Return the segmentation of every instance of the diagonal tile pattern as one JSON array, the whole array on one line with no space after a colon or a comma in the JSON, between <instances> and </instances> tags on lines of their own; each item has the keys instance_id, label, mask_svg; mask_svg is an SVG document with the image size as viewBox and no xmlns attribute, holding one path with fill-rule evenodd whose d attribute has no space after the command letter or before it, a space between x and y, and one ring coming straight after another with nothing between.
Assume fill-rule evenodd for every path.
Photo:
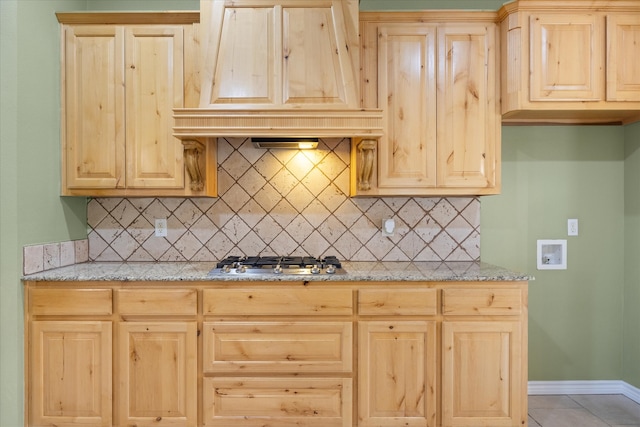
<instances>
[{"instance_id":1,"label":"diagonal tile pattern","mask_svg":"<svg viewBox=\"0 0 640 427\"><path fill-rule=\"evenodd\" d=\"M88 202L88 225L89 259L95 261L215 261L230 255L335 255L344 260L364 261L475 261L480 259L480 200L474 197L434 198L391 197L383 198L349 198L350 139L329 139L321 141L318 150L256 150L247 139L222 139L218 141L218 198L94 198ZM382 218L395 218L397 232L391 237L382 236L380 230ZM167 218L168 236L159 238L154 235L155 218Z\"/></svg>"}]
</instances>

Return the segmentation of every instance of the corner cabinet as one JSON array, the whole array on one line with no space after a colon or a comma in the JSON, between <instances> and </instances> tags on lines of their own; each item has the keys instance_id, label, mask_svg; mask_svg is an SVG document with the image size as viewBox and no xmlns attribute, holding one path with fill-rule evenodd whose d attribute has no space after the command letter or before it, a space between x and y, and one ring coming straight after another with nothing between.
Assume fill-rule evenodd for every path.
<instances>
[{"instance_id":1,"label":"corner cabinet","mask_svg":"<svg viewBox=\"0 0 640 427\"><path fill-rule=\"evenodd\" d=\"M325 427L518 427L527 423L527 282L216 282L97 282L26 282L25 299L26 326L25 331L26 359L25 382L26 426L159 426L214 427L267 425Z\"/></svg>"},{"instance_id":2,"label":"corner cabinet","mask_svg":"<svg viewBox=\"0 0 640 427\"><path fill-rule=\"evenodd\" d=\"M502 111L505 123L553 122L558 123L600 123L625 124L640 120L640 69L637 65L637 59L640 55L640 6L637 1L575 1L562 3L546 0L521 0L506 5L500 10L502 43Z\"/></svg>"},{"instance_id":3,"label":"corner cabinet","mask_svg":"<svg viewBox=\"0 0 640 427\"><path fill-rule=\"evenodd\" d=\"M198 13L114 14L90 14L58 13L58 18L62 25L62 194L98 196L215 196L215 182L194 174L186 174L184 169L205 170L207 163L215 163L214 152L208 141L194 141L186 145L173 135L173 109L197 104L199 93L197 44Z\"/></svg>"},{"instance_id":4,"label":"corner cabinet","mask_svg":"<svg viewBox=\"0 0 640 427\"><path fill-rule=\"evenodd\" d=\"M371 196L400 195L472 195L495 194L500 193L500 155L501 125L498 74L497 14L488 12L440 12L382 13L360 13L362 57L362 93L364 108L380 107L383 111L385 133L376 146L355 142L352 147L352 178L355 195Z\"/></svg>"}]
</instances>

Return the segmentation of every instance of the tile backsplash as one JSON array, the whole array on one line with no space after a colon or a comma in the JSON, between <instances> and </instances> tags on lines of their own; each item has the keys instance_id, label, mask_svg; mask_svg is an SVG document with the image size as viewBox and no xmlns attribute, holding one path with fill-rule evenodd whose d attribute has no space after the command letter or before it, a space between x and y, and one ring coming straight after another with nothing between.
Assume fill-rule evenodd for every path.
<instances>
[{"instance_id":1,"label":"tile backsplash","mask_svg":"<svg viewBox=\"0 0 640 427\"><path fill-rule=\"evenodd\" d=\"M350 139L323 139L316 150L267 150L254 148L248 139L219 139L218 143L218 198L94 198L88 202L88 225L89 259L95 261L215 261L230 255L335 255L344 260L359 261L474 261L480 259L480 199L473 197L431 198L405 197L365 198L349 198ZM381 229L382 218L394 218L396 225L395 234L390 237L382 236ZM168 232L167 237L156 237L154 231L155 218L167 218Z\"/></svg>"}]
</instances>

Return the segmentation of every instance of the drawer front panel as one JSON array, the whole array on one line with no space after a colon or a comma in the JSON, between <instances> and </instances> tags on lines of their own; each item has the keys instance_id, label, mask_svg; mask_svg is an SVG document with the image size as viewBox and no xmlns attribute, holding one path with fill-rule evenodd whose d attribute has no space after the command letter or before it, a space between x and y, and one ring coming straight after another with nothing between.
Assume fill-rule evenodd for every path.
<instances>
[{"instance_id":1,"label":"drawer front panel","mask_svg":"<svg viewBox=\"0 0 640 427\"><path fill-rule=\"evenodd\" d=\"M359 315L433 315L437 314L437 289L397 289L388 290L367 289L359 291L358 304Z\"/></svg>"},{"instance_id":2,"label":"drawer front panel","mask_svg":"<svg viewBox=\"0 0 640 427\"><path fill-rule=\"evenodd\" d=\"M30 313L33 315L109 315L113 313L112 294L112 290L108 289L40 289L30 289Z\"/></svg>"},{"instance_id":3,"label":"drawer front panel","mask_svg":"<svg viewBox=\"0 0 640 427\"><path fill-rule=\"evenodd\" d=\"M443 289L443 314L448 315L517 315L521 314L523 305L522 298L522 293L520 289Z\"/></svg>"},{"instance_id":4,"label":"drawer front panel","mask_svg":"<svg viewBox=\"0 0 640 427\"><path fill-rule=\"evenodd\" d=\"M258 379L246 378L204 378L204 426L294 426L317 427L344 427L351 426L352 418L352 380L344 378L262 378Z\"/></svg>"},{"instance_id":5,"label":"drawer front panel","mask_svg":"<svg viewBox=\"0 0 640 427\"><path fill-rule=\"evenodd\" d=\"M353 335L351 322L204 322L204 372L350 372L352 368L352 357Z\"/></svg>"},{"instance_id":6,"label":"drawer front panel","mask_svg":"<svg viewBox=\"0 0 640 427\"><path fill-rule=\"evenodd\" d=\"M348 289L334 289L336 290L301 288L291 289L273 288L269 287L258 289L211 289L203 291L203 309L205 315L341 315L351 315L353 311L353 302L352 291Z\"/></svg>"},{"instance_id":7,"label":"drawer front panel","mask_svg":"<svg viewBox=\"0 0 640 427\"><path fill-rule=\"evenodd\" d=\"M118 291L117 296L119 311L122 315L196 315L197 311L197 291L194 289L128 289Z\"/></svg>"}]
</instances>

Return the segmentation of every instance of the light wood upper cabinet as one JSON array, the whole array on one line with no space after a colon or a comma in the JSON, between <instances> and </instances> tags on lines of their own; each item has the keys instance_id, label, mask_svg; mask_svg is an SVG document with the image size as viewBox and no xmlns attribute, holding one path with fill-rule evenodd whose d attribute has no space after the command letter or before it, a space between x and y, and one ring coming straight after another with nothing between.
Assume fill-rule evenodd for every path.
<instances>
[{"instance_id":1,"label":"light wood upper cabinet","mask_svg":"<svg viewBox=\"0 0 640 427\"><path fill-rule=\"evenodd\" d=\"M141 14L132 17L126 14L104 17L93 14L57 14L62 25L62 97L63 101L62 152L62 195L131 196L214 195L215 181L204 179L200 187L194 184L193 175L185 176L185 165L195 164L204 171L207 162L214 163L213 150L205 143L195 143L200 151L190 159L181 141L173 135L173 109L197 105L199 85L195 83L198 72L197 47L197 23L171 23L167 17L157 18ZM180 20L196 20L196 14L182 16ZM124 22L120 24L102 24L99 19L111 22ZM148 24L133 24L136 19L140 22L159 22Z\"/></svg>"},{"instance_id":2,"label":"light wood upper cabinet","mask_svg":"<svg viewBox=\"0 0 640 427\"><path fill-rule=\"evenodd\" d=\"M202 40L204 61L201 107L216 108L228 108L237 105L264 109L305 107L334 109L357 108L360 100L357 94L357 74L358 66L348 49L357 50L357 34L344 30L355 26L346 24L357 18L357 4L352 0L309 0L302 2L294 0L275 0L271 2L226 0L201 0L203 36Z\"/></svg>"},{"instance_id":3,"label":"light wood upper cabinet","mask_svg":"<svg viewBox=\"0 0 640 427\"><path fill-rule=\"evenodd\" d=\"M63 144L63 194L66 188L122 188L124 184L125 136L124 125L125 112L124 97L124 33L122 27L110 25L98 26L67 26L63 28L64 50L63 70L65 77L64 89Z\"/></svg>"},{"instance_id":4,"label":"light wood upper cabinet","mask_svg":"<svg viewBox=\"0 0 640 427\"><path fill-rule=\"evenodd\" d=\"M426 13L362 12L361 17L363 80L363 103L366 108L380 107L384 113L385 133L375 148L356 143L352 145L352 192L356 195L478 195L500 193L500 127L497 37L496 15L491 13ZM362 184L363 168L372 167L370 186ZM368 167L367 160L374 163Z\"/></svg>"},{"instance_id":5,"label":"light wood upper cabinet","mask_svg":"<svg viewBox=\"0 0 640 427\"><path fill-rule=\"evenodd\" d=\"M630 123L640 119L640 70L636 60L640 54L640 5L633 1L577 1L561 3L545 0L521 0L506 5L500 10L502 55L502 112L505 123L531 122L582 123Z\"/></svg>"},{"instance_id":6,"label":"light wood upper cabinet","mask_svg":"<svg viewBox=\"0 0 640 427\"><path fill-rule=\"evenodd\" d=\"M638 55L640 55L640 12L632 15L615 13L607 14L606 18L607 62L607 101L617 101L640 102L640 68L637 63Z\"/></svg>"},{"instance_id":7,"label":"light wood upper cabinet","mask_svg":"<svg viewBox=\"0 0 640 427\"><path fill-rule=\"evenodd\" d=\"M463 189L471 194L494 194L500 192L500 154L501 126L499 112L499 87L496 76L497 72L497 27L491 23L458 24L442 24L438 29L438 60L437 185L445 189Z\"/></svg>"}]
</instances>

